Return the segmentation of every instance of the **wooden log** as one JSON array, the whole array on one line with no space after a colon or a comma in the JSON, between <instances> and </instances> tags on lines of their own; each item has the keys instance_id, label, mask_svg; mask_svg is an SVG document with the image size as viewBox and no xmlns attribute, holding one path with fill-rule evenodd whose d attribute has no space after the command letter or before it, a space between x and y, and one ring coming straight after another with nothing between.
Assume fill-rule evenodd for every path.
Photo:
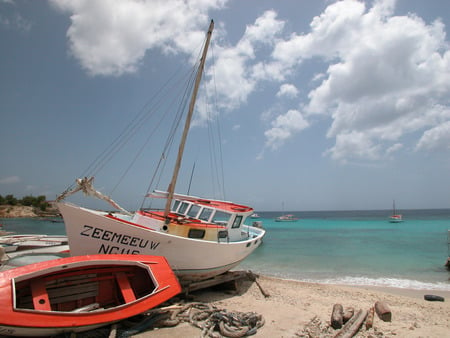
<instances>
[{"instance_id":1,"label":"wooden log","mask_svg":"<svg viewBox=\"0 0 450 338\"><path fill-rule=\"evenodd\" d=\"M350 319L344 326L334 337L335 338L351 338L355 336L359 330L367 316L367 312L368 311L360 309L357 314Z\"/></svg>"},{"instance_id":2,"label":"wooden log","mask_svg":"<svg viewBox=\"0 0 450 338\"><path fill-rule=\"evenodd\" d=\"M377 314L380 319L386 322L391 322L392 318L392 315L391 311L386 303L382 301L377 301L375 304L375 310Z\"/></svg>"},{"instance_id":3,"label":"wooden log","mask_svg":"<svg viewBox=\"0 0 450 338\"><path fill-rule=\"evenodd\" d=\"M371 307L368 312L368 314L367 319L365 325L367 330L373 327L374 315L374 307Z\"/></svg>"},{"instance_id":4,"label":"wooden log","mask_svg":"<svg viewBox=\"0 0 450 338\"><path fill-rule=\"evenodd\" d=\"M335 304L333 307L331 318L331 325L334 329L338 329L342 328L343 324L343 306L340 304Z\"/></svg>"},{"instance_id":5,"label":"wooden log","mask_svg":"<svg viewBox=\"0 0 450 338\"><path fill-rule=\"evenodd\" d=\"M353 317L354 313L354 308L352 307L347 307L344 312L343 317L343 321L344 325L346 323Z\"/></svg>"}]
</instances>

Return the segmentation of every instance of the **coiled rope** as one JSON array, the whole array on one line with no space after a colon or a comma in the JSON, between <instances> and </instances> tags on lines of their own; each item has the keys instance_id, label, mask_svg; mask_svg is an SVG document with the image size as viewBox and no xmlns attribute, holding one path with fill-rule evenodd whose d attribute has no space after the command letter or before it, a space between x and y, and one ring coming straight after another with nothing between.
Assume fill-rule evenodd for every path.
<instances>
[{"instance_id":1,"label":"coiled rope","mask_svg":"<svg viewBox=\"0 0 450 338\"><path fill-rule=\"evenodd\" d=\"M167 307L149 310L146 314L146 318L140 323L129 329L127 333L135 333L139 332L139 328L149 329L149 325L142 325L142 323L147 324L151 322L153 328L173 327L183 322L187 322L196 327L202 330L201 337L207 337L216 338L223 337L238 338L256 334L257 330L265 324L263 316L253 312L242 313L244 312L233 312L223 309L219 309L213 305L199 302L192 302L194 303L172 305ZM127 337L126 333L120 337Z\"/></svg>"}]
</instances>

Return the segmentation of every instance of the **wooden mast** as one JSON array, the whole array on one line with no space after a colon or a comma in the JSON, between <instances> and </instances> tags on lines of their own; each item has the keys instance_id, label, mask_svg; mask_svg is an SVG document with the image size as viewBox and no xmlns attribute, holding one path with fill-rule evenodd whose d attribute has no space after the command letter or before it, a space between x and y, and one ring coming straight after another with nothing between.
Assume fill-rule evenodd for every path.
<instances>
[{"instance_id":1,"label":"wooden mast","mask_svg":"<svg viewBox=\"0 0 450 338\"><path fill-rule=\"evenodd\" d=\"M168 194L165 207L164 215L165 219L165 223L168 224L170 220L167 217L170 211L170 207L172 202L176 184L181 163L184 151L185 144L189 129L194 109L199 86L201 79L205 63L207 53L212 33L214 26L214 22L212 19L207 33L205 45L197 72L193 92L189 106L188 114L187 115L183 132L179 147L178 154L172 178L168 188Z\"/></svg>"}]
</instances>

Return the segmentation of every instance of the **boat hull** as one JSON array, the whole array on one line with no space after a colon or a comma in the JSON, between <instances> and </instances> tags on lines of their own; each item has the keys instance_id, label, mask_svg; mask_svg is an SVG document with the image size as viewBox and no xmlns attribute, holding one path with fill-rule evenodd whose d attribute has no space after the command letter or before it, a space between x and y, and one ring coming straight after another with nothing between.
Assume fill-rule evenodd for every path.
<instances>
[{"instance_id":1,"label":"boat hull","mask_svg":"<svg viewBox=\"0 0 450 338\"><path fill-rule=\"evenodd\" d=\"M391 223L401 223L403 220L401 215L392 215L394 216L390 216L389 221Z\"/></svg>"},{"instance_id":2,"label":"boat hull","mask_svg":"<svg viewBox=\"0 0 450 338\"><path fill-rule=\"evenodd\" d=\"M138 255L90 255L64 258L37 263L5 271L0 274L0 335L19 336L48 336L68 332L81 332L107 325L137 315L158 305L178 294L182 290L177 279L164 257L157 257Z\"/></svg>"},{"instance_id":3,"label":"boat hull","mask_svg":"<svg viewBox=\"0 0 450 338\"><path fill-rule=\"evenodd\" d=\"M222 242L208 241L172 235L161 231L157 231L132 222L131 218L127 220L110 217L106 212L100 212L65 203L59 203L58 207L64 219L71 255L102 254L138 254L164 256L181 282L188 281L203 280L225 272L235 267L250 254L261 244L265 231L257 228L245 226L250 235L248 239L234 242Z\"/></svg>"}]
</instances>

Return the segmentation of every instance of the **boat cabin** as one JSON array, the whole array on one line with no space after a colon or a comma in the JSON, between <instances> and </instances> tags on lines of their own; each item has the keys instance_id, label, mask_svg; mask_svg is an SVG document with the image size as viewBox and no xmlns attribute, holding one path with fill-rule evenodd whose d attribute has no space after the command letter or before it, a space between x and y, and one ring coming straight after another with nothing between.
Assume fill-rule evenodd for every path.
<instances>
[{"instance_id":1,"label":"boat cabin","mask_svg":"<svg viewBox=\"0 0 450 338\"><path fill-rule=\"evenodd\" d=\"M231 202L198 198L196 197L176 194L174 198L169 215L170 223L164 224L164 214L160 211L140 211L138 214L148 219L159 220L144 222L150 227L156 230L164 231L169 234L196 239L222 242L227 242L240 241L248 238L248 233L244 230L242 226L247 217L251 215L254 210L250 207L236 204ZM162 192L152 193L153 197L165 197L166 193ZM142 224L142 220L140 216L139 223Z\"/></svg>"}]
</instances>

